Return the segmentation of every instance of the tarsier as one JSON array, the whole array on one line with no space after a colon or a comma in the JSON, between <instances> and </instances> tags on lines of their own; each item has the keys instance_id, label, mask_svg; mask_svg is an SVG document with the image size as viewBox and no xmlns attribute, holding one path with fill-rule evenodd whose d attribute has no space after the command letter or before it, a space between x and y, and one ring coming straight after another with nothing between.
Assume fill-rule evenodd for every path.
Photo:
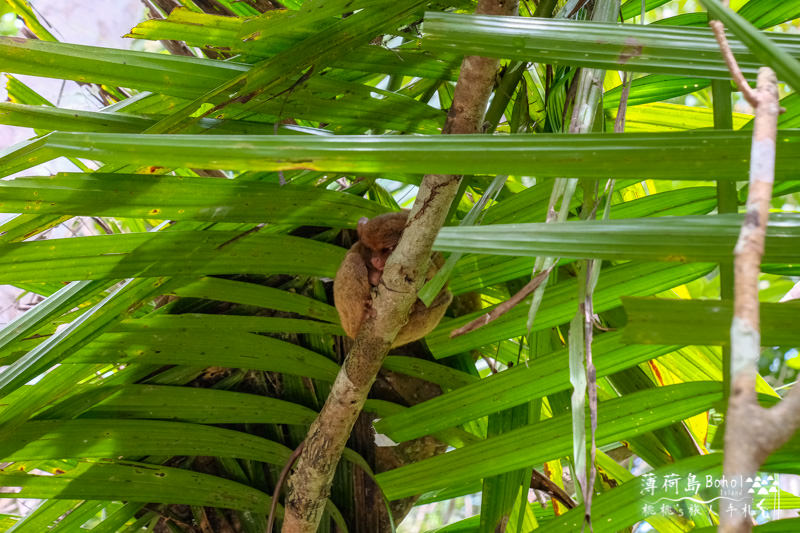
<instances>
[{"instance_id":1,"label":"tarsier","mask_svg":"<svg viewBox=\"0 0 800 533\"><path fill-rule=\"evenodd\" d=\"M348 251L336 275L334 282L334 300L345 333L352 338L356 337L371 308L373 292L379 285L385 264L398 242L407 222L408 212L402 211L378 216L370 220L363 218L359 221L357 228L359 239ZM399 346L424 337L439 323L452 299L452 295L445 286L428 307L418 298L411 309L408 321L400 331L392 346ZM425 281L431 279L444 263L442 256L434 252Z\"/></svg>"}]
</instances>

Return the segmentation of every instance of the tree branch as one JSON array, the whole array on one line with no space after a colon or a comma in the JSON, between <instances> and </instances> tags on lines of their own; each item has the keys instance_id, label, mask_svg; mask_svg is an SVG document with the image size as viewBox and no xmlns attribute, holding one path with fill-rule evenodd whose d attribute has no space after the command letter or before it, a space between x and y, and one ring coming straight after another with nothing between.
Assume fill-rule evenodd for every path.
<instances>
[{"instance_id":1,"label":"tree branch","mask_svg":"<svg viewBox=\"0 0 800 533\"><path fill-rule=\"evenodd\" d=\"M537 275L513 296L507 300L498 305L491 311L477 318L458 329L454 330L450 333L450 339L455 337L468 333L486 325L503 315L525 299L529 295L536 290L549 275L553 268L552 266Z\"/></svg>"},{"instance_id":2,"label":"tree branch","mask_svg":"<svg viewBox=\"0 0 800 533\"><path fill-rule=\"evenodd\" d=\"M322 410L311 426L295 470L289 479L289 492L282 531L286 533L314 533L320 522L335 470L345 444L384 358L397 334L405 323L427 271L434 239L444 222L459 185L460 175L425 175L403 234L395 250L389 257L373 305L375 311L360 329L358 337L345 360ZM463 62L443 133L474 133L481 130L483 117L499 63L496 59L465 57ZM517 0L479 0L476 14L513 15L517 10Z\"/></svg>"},{"instance_id":3,"label":"tree branch","mask_svg":"<svg viewBox=\"0 0 800 533\"><path fill-rule=\"evenodd\" d=\"M777 117L781 112L776 75L769 67L762 67L759 71L755 92L746 83L724 35L724 27L720 21L710 21L724 58L735 82L755 111L750 163L749 189L745 216L734 251L734 315L731 327L731 388L726 417L723 475L726 480L737 483L737 492L727 494L723 491L720 506L720 533L743 533L751 531L753 523L751 514L752 496L742 481L755 476L759 467L771 453L787 442L800 426L800 388L796 383L783 400L771 409L764 409L758 404L755 389L761 345L760 340L758 282L766 238L766 232L773 185L776 153ZM721 1L727 7L727 0Z\"/></svg>"},{"instance_id":4,"label":"tree branch","mask_svg":"<svg viewBox=\"0 0 800 533\"><path fill-rule=\"evenodd\" d=\"M547 493L553 500L557 500L568 509L573 509L577 507L577 505L567 493L545 475L533 469L532 472L530 484L530 488ZM555 509L555 504L553 501L553 506Z\"/></svg>"},{"instance_id":5,"label":"tree branch","mask_svg":"<svg viewBox=\"0 0 800 533\"><path fill-rule=\"evenodd\" d=\"M760 348L758 282L765 241L768 216L774 177L777 125L777 118L780 111L776 76L770 68L762 67L759 72L757 87L754 96L756 103L750 166L750 185L745 217L735 249L734 317L731 329L731 363L732 387L726 420L724 463L724 475L726 479L753 477L767 456L786 442L800 425L800 389L796 384L785 399L772 409L761 408L756 401L755 385ZM739 509L748 509L753 499L743 490L743 495L735 499L738 512L727 512L726 508L720 508L721 533L748 532L752 529L752 517Z\"/></svg>"}]
</instances>

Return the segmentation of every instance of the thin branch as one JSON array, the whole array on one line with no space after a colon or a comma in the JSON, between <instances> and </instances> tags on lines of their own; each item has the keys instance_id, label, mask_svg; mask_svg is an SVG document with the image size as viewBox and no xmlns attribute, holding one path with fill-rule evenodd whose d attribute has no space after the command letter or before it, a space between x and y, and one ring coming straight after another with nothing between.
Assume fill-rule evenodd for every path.
<instances>
[{"instance_id":1,"label":"thin branch","mask_svg":"<svg viewBox=\"0 0 800 533\"><path fill-rule=\"evenodd\" d=\"M532 472L530 484L530 488L544 492L551 496L552 499L557 500L568 509L572 509L577 507L577 505L565 491L545 475L534 469Z\"/></svg>"},{"instance_id":2,"label":"thin branch","mask_svg":"<svg viewBox=\"0 0 800 533\"><path fill-rule=\"evenodd\" d=\"M723 23L718 20L713 20L708 23L712 29L732 78L748 103L755 109L758 104L756 93L749 85L737 63L726 37Z\"/></svg>"},{"instance_id":3,"label":"thin branch","mask_svg":"<svg viewBox=\"0 0 800 533\"><path fill-rule=\"evenodd\" d=\"M277 511L278 500L283 486L293 466L302 452L304 446L304 442L301 442L295 450L291 454L284 465L277 480L273 493L267 525L266 533L273 533L274 522Z\"/></svg>"},{"instance_id":4,"label":"thin branch","mask_svg":"<svg viewBox=\"0 0 800 533\"><path fill-rule=\"evenodd\" d=\"M624 132L628 99L629 99L629 94L632 81L632 77L629 72L625 72L623 76L622 85L622 91L615 121L614 131L618 133Z\"/></svg>"},{"instance_id":5,"label":"thin branch","mask_svg":"<svg viewBox=\"0 0 800 533\"><path fill-rule=\"evenodd\" d=\"M498 370L496 365L489 357L482 353L480 355L481 357L487 365L489 369L492 374L497 374Z\"/></svg>"},{"instance_id":6,"label":"thin branch","mask_svg":"<svg viewBox=\"0 0 800 533\"><path fill-rule=\"evenodd\" d=\"M496 307L491 311L475 319L462 327L452 331L450 334L450 339L455 337L468 333L486 325L495 320L507 312L520 303L538 288L549 275L553 268L552 266L536 276L519 291L510 298Z\"/></svg>"}]
</instances>

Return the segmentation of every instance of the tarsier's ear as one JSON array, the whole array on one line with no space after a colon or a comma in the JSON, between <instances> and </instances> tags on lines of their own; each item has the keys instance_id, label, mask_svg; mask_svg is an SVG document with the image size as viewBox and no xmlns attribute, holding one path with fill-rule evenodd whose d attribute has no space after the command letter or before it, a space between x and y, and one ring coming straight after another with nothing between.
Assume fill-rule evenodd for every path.
<instances>
[{"instance_id":1,"label":"tarsier's ear","mask_svg":"<svg viewBox=\"0 0 800 533\"><path fill-rule=\"evenodd\" d=\"M357 227L357 232L359 236L359 238L361 237L365 227L369 220L367 217L361 217L358 222Z\"/></svg>"}]
</instances>

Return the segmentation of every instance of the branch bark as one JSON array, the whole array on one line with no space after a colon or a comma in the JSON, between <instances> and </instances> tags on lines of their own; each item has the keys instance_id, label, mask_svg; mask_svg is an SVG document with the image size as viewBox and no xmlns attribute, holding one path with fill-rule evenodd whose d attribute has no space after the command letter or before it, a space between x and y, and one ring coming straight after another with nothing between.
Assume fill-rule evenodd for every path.
<instances>
[{"instance_id":1,"label":"branch bark","mask_svg":"<svg viewBox=\"0 0 800 533\"><path fill-rule=\"evenodd\" d=\"M289 492L282 531L286 533L312 533L316 531L322 516L336 467L348 437L392 342L405 323L427 271L434 239L444 222L459 185L461 176L447 175L425 175L403 234L395 250L388 259L373 307L375 311L363 326L336 379L324 406L308 432L303 450L294 472L289 479ZM499 63L496 59L465 57L463 62L443 133L463 134L481 132L483 117ZM517 10L517 0L479 0L475 13L493 15L514 15Z\"/></svg>"},{"instance_id":2,"label":"branch bark","mask_svg":"<svg viewBox=\"0 0 800 533\"><path fill-rule=\"evenodd\" d=\"M754 126L750 168L750 186L745 217L734 252L735 257L734 316L731 328L732 370L732 387L726 419L724 463L724 475L727 480L752 478L768 455L782 446L800 426L800 388L796 384L779 404L770 409L763 409L757 402L755 387L760 345L758 283L774 177L777 125L777 118L780 111L776 76L770 68L762 67L759 72L757 88L754 92L756 114ZM720 509L720 531L726 533L751 532L752 520L749 511L753 498L744 491L737 497Z\"/></svg>"},{"instance_id":3,"label":"branch bark","mask_svg":"<svg viewBox=\"0 0 800 533\"><path fill-rule=\"evenodd\" d=\"M764 409L758 404L755 389L760 348L758 281L765 244L769 209L773 188L778 116L781 112L776 74L766 66L759 70L756 91L751 89L744 78L725 37L722 22L710 21L724 58L735 82L755 111L750 164L749 189L745 216L734 252L734 315L731 327L731 388L726 417L723 475L726 480L737 483L738 491L720 500L720 533L743 533L752 531L753 520L751 516L752 497L743 481L754 476L767 457L790 439L800 426L800 386L796 383L784 398L772 408ZM721 2L727 7L727 0Z\"/></svg>"}]
</instances>

